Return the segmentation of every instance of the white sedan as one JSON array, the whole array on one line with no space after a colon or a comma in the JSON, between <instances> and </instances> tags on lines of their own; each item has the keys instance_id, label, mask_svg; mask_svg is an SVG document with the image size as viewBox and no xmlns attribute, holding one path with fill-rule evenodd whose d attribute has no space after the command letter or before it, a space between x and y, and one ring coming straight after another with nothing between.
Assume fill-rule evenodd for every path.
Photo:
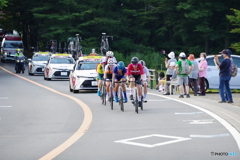
<instances>
[{"instance_id":1,"label":"white sedan","mask_svg":"<svg viewBox=\"0 0 240 160\"><path fill-rule=\"evenodd\" d=\"M50 57L50 53L48 52L35 52L32 58L33 59L28 59L29 63L28 64L28 74L30 75L39 74L43 74L44 72L44 66L45 66L47 62Z\"/></svg>"},{"instance_id":2,"label":"white sedan","mask_svg":"<svg viewBox=\"0 0 240 160\"><path fill-rule=\"evenodd\" d=\"M69 85L70 91L70 92L77 93L81 90L97 90L98 88L98 84L96 80L97 75L96 68L102 58L101 56L88 56L84 57L80 57L77 61L74 67L73 71L70 72L70 77L69 75L70 81Z\"/></svg>"},{"instance_id":3,"label":"white sedan","mask_svg":"<svg viewBox=\"0 0 240 160\"><path fill-rule=\"evenodd\" d=\"M73 70L73 67L75 63L75 61L71 55L69 54L53 54L49 59L44 69L44 80L59 79L68 79L69 77L70 71Z\"/></svg>"},{"instance_id":4,"label":"white sedan","mask_svg":"<svg viewBox=\"0 0 240 160\"><path fill-rule=\"evenodd\" d=\"M219 69L217 69L213 61L214 57L215 56L211 55L206 57L207 63L208 61L207 76L205 80L206 88L207 89L218 89L219 87ZM233 59L235 65L237 65L238 69L238 73L236 77L232 77L230 81L230 88L233 89L240 89L240 82L239 84L240 78L240 56L238 55L232 55L232 59ZM222 55L218 55L220 63L223 59L221 56ZM199 59L195 59L198 61L199 61Z\"/></svg>"}]
</instances>

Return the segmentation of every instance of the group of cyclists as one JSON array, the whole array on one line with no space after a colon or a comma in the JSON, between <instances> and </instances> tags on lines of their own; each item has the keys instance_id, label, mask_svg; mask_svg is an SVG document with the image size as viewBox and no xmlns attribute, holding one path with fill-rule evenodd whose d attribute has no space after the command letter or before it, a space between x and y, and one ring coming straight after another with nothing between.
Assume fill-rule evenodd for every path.
<instances>
[{"instance_id":1,"label":"group of cyclists","mask_svg":"<svg viewBox=\"0 0 240 160\"><path fill-rule=\"evenodd\" d=\"M114 101L117 102L119 101L118 96L118 89L119 85L122 85L124 97L124 103L127 103L128 101L126 90L126 82L129 82L130 94L130 100L133 100L134 88L136 84L138 95L138 99L139 107L142 107L142 99L143 97L143 102L147 102L147 89L148 81L150 80L150 76L148 68L147 69L146 64L143 60L139 60L136 56L131 59L131 63L126 68L124 62L122 61L117 62L116 58L114 57L114 53L111 51L107 51L106 55L98 65L96 69L96 70L98 74L98 90L97 95L101 97L101 92L102 82L104 79L106 86L106 100L109 101L111 96L110 95L111 84L114 84ZM115 82L122 82L120 83L113 83ZM142 91L142 87L143 85L143 89Z\"/></svg>"}]
</instances>

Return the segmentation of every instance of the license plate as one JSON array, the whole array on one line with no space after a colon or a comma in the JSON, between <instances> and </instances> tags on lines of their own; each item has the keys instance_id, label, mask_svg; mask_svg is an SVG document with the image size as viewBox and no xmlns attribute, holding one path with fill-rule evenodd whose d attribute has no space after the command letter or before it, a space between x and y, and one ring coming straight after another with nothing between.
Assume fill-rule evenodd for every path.
<instances>
[{"instance_id":1,"label":"license plate","mask_svg":"<svg viewBox=\"0 0 240 160\"><path fill-rule=\"evenodd\" d=\"M61 76L67 76L67 72L61 72Z\"/></svg>"},{"instance_id":2,"label":"license plate","mask_svg":"<svg viewBox=\"0 0 240 160\"><path fill-rule=\"evenodd\" d=\"M92 86L97 86L97 84L98 86L97 81L92 81L91 84L92 82Z\"/></svg>"}]
</instances>

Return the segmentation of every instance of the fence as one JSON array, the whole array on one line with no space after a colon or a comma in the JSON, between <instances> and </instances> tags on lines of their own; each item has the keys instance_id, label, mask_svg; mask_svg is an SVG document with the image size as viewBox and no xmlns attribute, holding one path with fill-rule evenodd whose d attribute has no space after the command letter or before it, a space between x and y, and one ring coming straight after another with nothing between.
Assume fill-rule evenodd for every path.
<instances>
[{"instance_id":1,"label":"fence","mask_svg":"<svg viewBox=\"0 0 240 160\"><path fill-rule=\"evenodd\" d=\"M158 84L158 72L154 69L149 69L150 75L150 88L153 89L154 87L154 85ZM155 84L154 82L155 80Z\"/></svg>"}]
</instances>

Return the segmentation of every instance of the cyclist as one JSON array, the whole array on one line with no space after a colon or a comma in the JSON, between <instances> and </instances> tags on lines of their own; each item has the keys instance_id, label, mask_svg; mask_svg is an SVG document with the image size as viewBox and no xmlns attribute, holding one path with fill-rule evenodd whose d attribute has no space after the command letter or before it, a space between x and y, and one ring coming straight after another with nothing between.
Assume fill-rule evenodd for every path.
<instances>
[{"instance_id":1,"label":"cyclist","mask_svg":"<svg viewBox=\"0 0 240 160\"><path fill-rule=\"evenodd\" d=\"M142 95L140 87L141 83L141 80L145 77L143 76L144 74L143 67L139 62L138 64L139 60L137 57L133 57L131 60L131 62L128 66L127 71L127 78L129 82L129 80L131 81L130 84L130 100L133 100L133 94L134 86L134 82L132 81L135 81L137 85L138 95L139 107L142 107L141 98Z\"/></svg>"},{"instance_id":2,"label":"cyclist","mask_svg":"<svg viewBox=\"0 0 240 160\"><path fill-rule=\"evenodd\" d=\"M104 79L109 80L107 81L106 82L106 94L107 94L106 98L109 102L110 98L110 84L112 80L113 77L112 77L115 66L116 66L112 58L110 58L108 59L108 63L105 67L104 72Z\"/></svg>"},{"instance_id":3,"label":"cyclist","mask_svg":"<svg viewBox=\"0 0 240 160\"><path fill-rule=\"evenodd\" d=\"M125 62L120 61L114 69L113 76L113 78L115 82L120 81L124 81L126 80L126 76L125 76L127 71L126 70L124 63ZM115 102L118 102L118 91L119 83L116 83L114 89L114 96ZM126 88L125 83L122 83L123 90L124 96L124 103L128 102L127 101Z\"/></svg>"},{"instance_id":4,"label":"cyclist","mask_svg":"<svg viewBox=\"0 0 240 160\"><path fill-rule=\"evenodd\" d=\"M106 57L103 57L102 61L104 66L106 66L109 58L112 58L115 65L116 63L117 65L117 61L115 57L114 58L114 53L112 51L108 51L106 54Z\"/></svg>"},{"instance_id":5,"label":"cyclist","mask_svg":"<svg viewBox=\"0 0 240 160\"><path fill-rule=\"evenodd\" d=\"M102 86L102 82L104 74L104 70L103 65L101 60L100 62L97 66L96 69L98 76L97 78L98 82L98 90L97 95L100 96L101 96L100 90Z\"/></svg>"},{"instance_id":6,"label":"cyclist","mask_svg":"<svg viewBox=\"0 0 240 160\"><path fill-rule=\"evenodd\" d=\"M141 60L139 62L143 67L144 74L143 77L143 84L142 84L144 88L143 95L143 100L146 104L147 100L147 87L148 83L150 80L150 74L148 68L147 69L145 61Z\"/></svg>"}]
</instances>

